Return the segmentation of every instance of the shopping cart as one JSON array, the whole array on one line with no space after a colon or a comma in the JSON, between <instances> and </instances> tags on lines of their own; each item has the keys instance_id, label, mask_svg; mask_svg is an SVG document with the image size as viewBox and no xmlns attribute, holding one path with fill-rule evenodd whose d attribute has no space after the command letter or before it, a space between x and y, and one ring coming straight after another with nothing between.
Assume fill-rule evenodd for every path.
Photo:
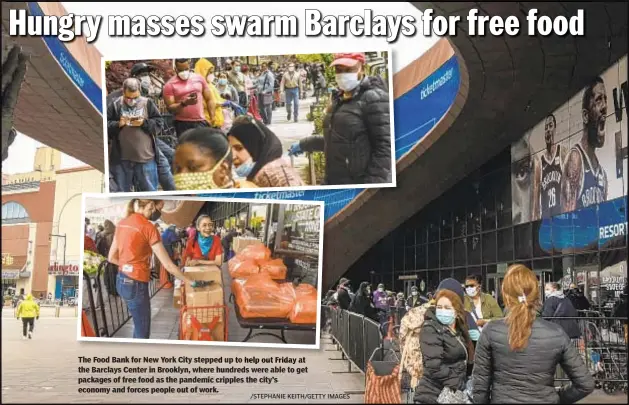
<instances>
[{"instance_id":1,"label":"shopping cart","mask_svg":"<svg viewBox=\"0 0 629 405\"><path fill-rule=\"evenodd\" d=\"M228 309L226 305L204 306L191 307L184 304L180 309L179 332L179 340L210 341L228 341L227 317Z\"/></svg>"},{"instance_id":2,"label":"shopping cart","mask_svg":"<svg viewBox=\"0 0 629 405\"><path fill-rule=\"evenodd\" d=\"M594 376L597 388L601 388L609 395L613 395L616 391L622 390L627 394L627 347L625 342L623 341L611 330L609 322L602 324L607 327L601 328L594 322L588 321L585 322L584 335L586 343L585 347L587 359L586 364L590 364L590 370Z\"/></svg>"}]
</instances>

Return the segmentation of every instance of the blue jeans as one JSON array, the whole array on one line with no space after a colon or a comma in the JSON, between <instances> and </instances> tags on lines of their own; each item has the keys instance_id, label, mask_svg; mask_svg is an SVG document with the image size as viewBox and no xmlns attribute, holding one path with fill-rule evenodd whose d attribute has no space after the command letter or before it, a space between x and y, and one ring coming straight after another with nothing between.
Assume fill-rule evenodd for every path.
<instances>
[{"instance_id":1,"label":"blue jeans","mask_svg":"<svg viewBox=\"0 0 629 405\"><path fill-rule=\"evenodd\" d=\"M260 100L259 107L260 115L262 116L264 124L269 125L271 124L273 107L273 103L272 102L268 104L264 104L262 98Z\"/></svg>"},{"instance_id":2,"label":"blue jeans","mask_svg":"<svg viewBox=\"0 0 629 405\"><path fill-rule=\"evenodd\" d=\"M173 159L174 152L170 146L164 142L156 138L157 152L157 167L159 183L164 191L171 191L176 189L171 168L171 163Z\"/></svg>"},{"instance_id":3,"label":"blue jeans","mask_svg":"<svg viewBox=\"0 0 629 405\"><path fill-rule=\"evenodd\" d=\"M150 335L151 321L151 312L149 290L149 284L136 281L119 272L117 276L116 287L118 294L123 298L126 303L134 325L133 339L149 339Z\"/></svg>"},{"instance_id":4,"label":"blue jeans","mask_svg":"<svg viewBox=\"0 0 629 405\"><path fill-rule=\"evenodd\" d=\"M114 176L115 180L121 192L130 192L132 185L137 184L140 189L134 191L157 191L158 183L158 173L156 161L154 160L144 163L137 163L123 160L118 165L113 165L111 169Z\"/></svg>"},{"instance_id":5,"label":"blue jeans","mask_svg":"<svg viewBox=\"0 0 629 405\"><path fill-rule=\"evenodd\" d=\"M293 112L292 116L295 122L299 121L298 120L299 110L299 88L285 89L286 109L289 116L291 115L291 103L293 108L292 107Z\"/></svg>"}]
</instances>

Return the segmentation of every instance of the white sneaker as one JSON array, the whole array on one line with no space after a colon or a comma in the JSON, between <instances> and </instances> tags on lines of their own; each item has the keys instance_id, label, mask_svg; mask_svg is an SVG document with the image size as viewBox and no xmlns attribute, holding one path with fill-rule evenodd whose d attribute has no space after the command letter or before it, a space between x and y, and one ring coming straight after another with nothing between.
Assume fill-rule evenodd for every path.
<instances>
[{"instance_id":1,"label":"white sneaker","mask_svg":"<svg viewBox=\"0 0 629 405\"><path fill-rule=\"evenodd\" d=\"M32 333L30 330L28 333L28 339L32 339Z\"/></svg>"},{"instance_id":2,"label":"white sneaker","mask_svg":"<svg viewBox=\"0 0 629 405\"><path fill-rule=\"evenodd\" d=\"M22 340L26 340L28 338L26 336L22 336Z\"/></svg>"}]
</instances>

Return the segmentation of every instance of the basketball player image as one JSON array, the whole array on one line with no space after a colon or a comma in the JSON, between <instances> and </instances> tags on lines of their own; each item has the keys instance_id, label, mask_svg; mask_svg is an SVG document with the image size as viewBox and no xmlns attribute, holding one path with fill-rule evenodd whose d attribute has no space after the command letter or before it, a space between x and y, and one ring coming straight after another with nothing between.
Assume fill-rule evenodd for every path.
<instances>
[{"instance_id":1,"label":"basketball player image","mask_svg":"<svg viewBox=\"0 0 629 405\"><path fill-rule=\"evenodd\" d=\"M596 149L604 147L605 139L605 130L607 111L607 100L606 89L602 78L596 77L584 90L582 102L583 134L579 143L572 147L564 166L561 185L563 206L563 211L567 212L594 205L606 201L608 189L607 176L596 155Z\"/></svg>"},{"instance_id":2,"label":"basketball player image","mask_svg":"<svg viewBox=\"0 0 629 405\"><path fill-rule=\"evenodd\" d=\"M555 136L557 127L556 118L552 113L546 117L544 127L544 136L546 148L535 162L534 171L533 199L534 205L533 221L542 218L549 218L561 213L561 190L560 186L563 169L563 163L567 155L567 150L559 144L555 144Z\"/></svg>"},{"instance_id":3,"label":"basketball player image","mask_svg":"<svg viewBox=\"0 0 629 405\"><path fill-rule=\"evenodd\" d=\"M533 195L532 190L534 170L534 160L531 154L531 149L529 141L530 132L514 143L512 147L512 171L511 175L512 181L512 219L514 224L526 223L532 220L533 208Z\"/></svg>"}]
</instances>

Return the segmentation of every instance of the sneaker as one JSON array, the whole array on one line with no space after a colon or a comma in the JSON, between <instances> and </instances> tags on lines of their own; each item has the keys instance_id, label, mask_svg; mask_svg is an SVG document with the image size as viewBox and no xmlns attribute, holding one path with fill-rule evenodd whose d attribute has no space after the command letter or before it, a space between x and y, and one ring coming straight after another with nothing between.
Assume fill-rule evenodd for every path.
<instances>
[{"instance_id":1,"label":"sneaker","mask_svg":"<svg viewBox=\"0 0 629 405\"><path fill-rule=\"evenodd\" d=\"M32 339L32 333L30 330L28 333L28 339Z\"/></svg>"},{"instance_id":2,"label":"sneaker","mask_svg":"<svg viewBox=\"0 0 629 405\"><path fill-rule=\"evenodd\" d=\"M287 120L290 121L291 119L291 115L289 112L287 115Z\"/></svg>"},{"instance_id":3,"label":"sneaker","mask_svg":"<svg viewBox=\"0 0 629 405\"><path fill-rule=\"evenodd\" d=\"M27 337L23 335L22 338L22 340L26 340L27 338Z\"/></svg>"}]
</instances>

